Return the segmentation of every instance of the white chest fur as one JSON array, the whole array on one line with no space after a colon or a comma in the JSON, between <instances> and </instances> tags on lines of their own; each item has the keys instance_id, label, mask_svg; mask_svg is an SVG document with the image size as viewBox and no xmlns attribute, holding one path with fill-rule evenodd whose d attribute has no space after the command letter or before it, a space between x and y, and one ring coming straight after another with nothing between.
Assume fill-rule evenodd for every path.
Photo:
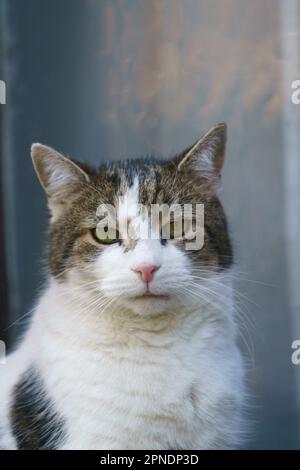
<instances>
[{"instance_id":1,"label":"white chest fur","mask_svg":"<svg viewBox=\"0 0 300 470\"><path fill-rule=\"evenodd\" d=\"M46 383L46 387L58 411L65 417L67 436L63 449L193 449L227 447L236 447L239 438L240 422L240 407L242 403L242 368L240 355L234 343L231 324L216 321L210 309L187 314L168 315L154 319L131 319L123 312L109 311L102 317L78 311L78 306L70 301L60 303L60 286L52 285L44 295L38 307L31 333L31 341L38 344L35 359Z\"/></svg>"}]
</instances>

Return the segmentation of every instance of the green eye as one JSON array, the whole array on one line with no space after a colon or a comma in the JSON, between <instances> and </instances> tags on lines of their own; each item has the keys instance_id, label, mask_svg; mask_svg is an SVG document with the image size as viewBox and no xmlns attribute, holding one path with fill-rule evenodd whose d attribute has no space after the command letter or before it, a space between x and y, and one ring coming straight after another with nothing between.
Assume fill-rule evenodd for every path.
<instances>
[{"instance_id":1,"label":"green eye","mask_svg":"<svg viewBox=\"0 0 300 470\"><path fill-rule=\"evenodd\" d=\"M179 227L175 226L175 223L172 219L169 224L169 238L170 240L174 240L177 236L177 239L180 235L177 233L176 235L176 229L175 231L176 227L178 232ZM182 233L181 235L183 238L184 234L184 221L182 221ZM162 229L162 237L164 236L164 232Z\"/></svg>"},{"instance_id":2,"label":"green eye","mask_svg":"<svg viewBox=\"0 0 300 470\"><path fill-rule=\"evenodd\" d=\"M173 240L175 236L175 226L174 221L171 221L170 224L170 239Z\"/></svg>"},{"instance_id":3,"label":"green eye","mask_svg":"<svg viewBox=\"0 0 300 470\"><path fill-rule=\"evenodd\" d=\"M114 239L108 236L104 238L99 238L99 236L97 234L97 228L93 228L91 231L92 237L93 235L94 240L101 244L105 245L109 245L111 244L120 242L120 235L118 231L119 230L116 230Z\"/></svg>"}]
</instances>

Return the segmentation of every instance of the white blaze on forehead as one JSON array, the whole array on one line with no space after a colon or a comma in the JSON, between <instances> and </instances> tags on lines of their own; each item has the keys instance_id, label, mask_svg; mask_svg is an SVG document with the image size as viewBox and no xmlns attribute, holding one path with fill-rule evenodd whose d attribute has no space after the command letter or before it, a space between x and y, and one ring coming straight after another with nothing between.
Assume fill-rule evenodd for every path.
<instances>
[{"instance_id":1,"label":"white blaze on forehead","mask_svg":"<svg viewBox=\"0 0 300 470\"><path fill-rule=\"evenodd\" d=\"M119 206L118 210L119 222L123 222L129 219L135 218L139 212L139 184L138 177L135 177L132 185L127 191L123 197L119 198Z\"/></svg>"}]
</instances>

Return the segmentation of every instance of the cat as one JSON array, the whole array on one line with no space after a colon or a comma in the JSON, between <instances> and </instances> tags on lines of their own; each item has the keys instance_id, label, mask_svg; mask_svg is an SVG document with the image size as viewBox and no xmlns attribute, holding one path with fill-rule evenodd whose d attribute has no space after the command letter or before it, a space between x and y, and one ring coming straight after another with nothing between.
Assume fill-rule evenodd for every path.
<instances>
[{"instance_id":1,"label":"cat","mask_svg":"<svg viewBox=\"0 0 300 470\"><path fill-rule=\"evenodd\" d=\"M36 305L30 326L16 350L8 356L6 365L0 367L0 447L6 449L172 449L234 449L242 446L244 427L244 361L236 344L237 332L232 284L233 255L225 214L218 193L226 146L226 124L218 124L184 152L167 161L151 158L106 163L96 170L67 158L51 148L40 144L32 144L32 161L38 177L47 195L50 214L48 253L49 275L46 285ZM122 205L127 200L126 225L131 225L139 216L139 204L204 204L204 244L200 250L186 250L183 238L128 240L121 232L108 239L98 238L98 207L102 204Z\"/></svg>"}]
</instances>

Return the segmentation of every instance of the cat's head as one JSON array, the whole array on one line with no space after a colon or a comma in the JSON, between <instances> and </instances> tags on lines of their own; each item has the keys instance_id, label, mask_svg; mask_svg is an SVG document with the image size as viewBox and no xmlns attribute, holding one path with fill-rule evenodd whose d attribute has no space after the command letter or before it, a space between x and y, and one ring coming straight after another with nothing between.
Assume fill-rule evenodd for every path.
<instances>
[{"instance_id":1,"label":"cat's head","mask_svg":"<svg viewBox=\"0 0 300 470\"><path fill-rule=\"evenodd\" d=\"M232 262L232 252L224 212L217 195L217 189L223 164L226 140L226 124L220 124L213 128L192 146L171 160L142 159L108 163L95 170L86 165L69 160L51 148L38 144L32 146L33 163L41 183L46 192L51 215L49 233L49 264L51 275L59 282L68 284L76 289L91 293L91 297L95 299L94 306L102 307L114 302L138 314L157 314L177 308L181 303L185 305L199 294L197 287L205 276L228 269ZM186 233L176 237L164 238L161 227L158 239L151 236L151 228L148 237L130 236L139 233L136 228L143 223L150 224L151 208L154 204L182 207L186 204L204 204L204 244L198 249L187 249ZM112 226L109 235L104 235L100 225L104 214L98 208L113 207L116 211L108 217ZM163 225L164 221L160 215L159 223ZM146 213L141 210L147 208Z\"/></svg>"}]
</instances>

